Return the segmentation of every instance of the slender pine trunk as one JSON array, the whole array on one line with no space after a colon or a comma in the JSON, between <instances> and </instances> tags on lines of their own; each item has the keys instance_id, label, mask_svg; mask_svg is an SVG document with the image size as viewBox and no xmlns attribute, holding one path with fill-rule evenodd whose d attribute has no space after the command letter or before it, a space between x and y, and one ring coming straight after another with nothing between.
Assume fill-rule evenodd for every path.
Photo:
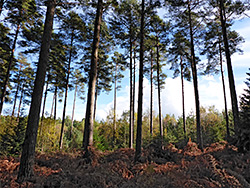
<instances>
[{"instance_id":1,"label":"slender pine trunk","mask_svg":"<svg viewBox=\"0 0 250 188\"><path fill-rule=\"evenodd\" d=\"M42 133L43 123L45 110L45 106L47 98L47 94L48 90L49 79L50 75L48 75L45 89L44 97L43 106L41 119L40 126L39 135L40 137Z\"/></svg>"},{"instance_id":2,"label":"slender pine trunk","mask_svg":"<svg viewBox=\"0 0 250 188\"><path fill-rule=\"evenodd\" d=\"M133 51L132 37L131 39L132 35L131 32L132 28L130 28L130 50L129 48L130 54L130 117L129 122L130 120L129 129L129 148L133 148L133 112L134 114L133 109L133 65L132 52L133 54L132 49Z\"/></svg>"},{"instance_id":3,"label":"slender pine trunk","mask_svg":"<svg viewBox=\"0 0 250 188\"><path fill-rule=\"evenodd\" d=\"M117 89L117 63L116 61L115 72L115 76L114 91L114 112L113 127L113 145L115 144L116 132L116 103Z\"/></svg>"},{"instance_id":4,"label":"slender pine trunk","mask_svg":"<svg viewBox=\"0 0 250 188\"><path fill-rule=\"evenodd\" d=\"M70 50L69 55L68 69L66 81L65 91L65 95L63 111L62 122L60 137L59 142L59 149L61 150L63 146L63 141L64 129L65 119L66 111L67 99L68 93L69 81L71 65L72 52L74 37L74 31L72 31L71 38Z\"/></svg>"},{"instance_id":5,"label":"slender pine trunk","mask_svg":"<svg viewBox=\"0 0 250 188\"><path fill-rule=\"evenodd\" d=\"M138 102L138 110L137 125L136 144L135 158L135 162L138 161L141 156L142 137L142 122L143 104L143 75L144 51L144 0L142 0L141 20L140 37L140 56L139 75L139 83Z\"/></svg>"},{"instance_id":6,"label":"slender pine trunk","mask_svg":"<svg viewBox=\"0 0 250 188\"><path fill-rule=\"evenodd\" d=\"M57 106L57 92L58 88L56 85L54 96L55 96L54 103L54 120L56 120ZM57 81L56 80L56 82L57 82Z\"/></svg>"},{"instance_id":7,"label":"slender pine trunk","mask_svg":"<svg viewBox=\"0 0 250 188\"><path fill-rule=\"evenodd\" d=\"M54 105L55 99L55 95L54 93L53 98L51 109L50 118L52 118L54 110Z\"/></svg>"},{"instance_id":8,"label":"slender pine trunk","mask_svg":"<svg viewBox=\"0 0 250 188\"><path fill-rule=\"evenodd\" d=\"M190 38L191 56L191 64L193 80L194 90L195 97L196 113L196 117L197 135L197 139L198 147L202 150L203 150L203 146L202 131L200 121L200 105L198 87L198 83L197 72L195 54L194 45L193 30L191 14L190 1L188 1L188 6L189 22Z\"/></svg>"},{"instance_id":9,"label":"slender pine trunk","mask_svg":"<svg viewBox=\"0 0 250 188\"><path fill-rule=\"evenodd\" d=\"M95 93L94 106L94 112L93 119L95 122L96 116L97 102L98 96L98 78L97 76L96 84Z\"/></svg>"},{"instance_id":10,"label":"slender pine trunk","mask_svg":"<svg viewBox=\"0 0 250 188\"><path fill-rule=\"evenodd\" d=\"M227 139L231 138L230 137L229 121L228 113L227 104L226 93L225 86L225 82L223 68L223 64L222 51L221 44L219 41L219 45L220 61L220 68L222 80L223 90L224 101L225 109L225 117L226 123Z\"/></svg>"},{"instance_id":11,"label":"slender pine trunk","mask_svg":"<svg viewBox=\"0 0 250 188\"><path fill-rule=\"evenodd\" d=\"M20 113L21 111L21 107L23 99L24 91L24 84L22 84L21 90L21 94L19 104L17 116L17 122L19 122Z\"/></svg>"},{"instance_id":12,"label":"slender pine trunk","mask_svg":"<svg viewBox=\"0 0 250 188\"><path fill-rule=\"evenodd\" d=\"M93 118L94 106L95 86L96 88L97 71L98 53L100 38L100 34L102 18L103 10L103 4L102 0L98 0L98 1L95 24L94 33L94 37L92 50L91 61L91 67L89 75L89 80L88 93L86 110L85 125L83 143L83 147L86 153L86 157L89 157L88 146L92 145L93 143Z\"/></svg>"},{"instance_id":13,"label":"slender pine trunk","mask_svg":"<svg viewBox=\"0 0 250 188\"><path fill-rule=\"evenodd\" d=\"M18 182L22 182L26 179L30 178L33 174L33 167L35 159L35 151L37 135L38 128L39 122L39 116L41 107L42 97L45 79L46 71L48 60L50 44L53 26L53 21L55 10L56 0L50 0L47 5L47 9L45 21L44 30L39 58L34 86L28 120L25 139L23 145L22 156L21 154L20 165L17 180Z\"/></svg>"},{"instance_id":14,"label":"slender pine trunk","mask_svg":"<svg viewBox=\"0 0 250 188\"><path fill-rule=\"evenodd\" d=\"M12 117L14 117L15 109L16 105L17 97L19 90L20 85L18 82L17 87L15 94L13 107L12 112Z\"/></svg>"},{"instance_id":15,"label":"slender pine trunk","mask_svg":"<svg viewBox=\"0 0 250 188\"><path fill-rule=\"evenodd\" d=\"M151 60L150 75L150 134L152 138L153 135L153 54L151 49Z\"/></svg>"},{"instance_id":16,"label":"slender pine trunk","mask_svg":"<svg viewBox=\"0 0 250 188\"><path fill-rule=\"evenodd\" d=\"M13 43L11 51L11 53L8 65L7 71L4 79L3 86L1 94L0 105L0 117L1 117L3 106L5 99L7 88L9 82L10 72L12 65L14 57L14 54L16 46L17 40L21 25L19 22L17 25L17 27Z\"/></svg>"},{"instance_id":17,"label":"slender pine trunk","mask_svg":"<svg viewBox=\"0 0 250 188\"><path fill-rule=\"evenodd\" d=\"M182 111L183 123L183 129L185 140L187 137L186 130L186 126L185 111L185 102L184 87L184 76L183 69L184 69L182 57L181 55L180 66L181 64L181 77L182 93L182 107L183 113Z\"/></svg>"},{"instance_id":18,"label":"slender pine trunk","mask_svg":"<svg viewBox=\"0 0 250 188\"><path fill-rule=\"evenodd\" d=\"M236 134L238 134L239 118L239 112L238 107L237 96L235 86L234 76L232 66L228 41L226 26L225 9L224 4L224 0L220 0L220 8L219 6L220 12L220 17L224 43L226 58L227 63L228 75L230 89L232 108L234 120L234 129Z\"/></svg>"},{"instance_id":19,"label":"slender pine trunk","mask_svg":"<svg viewBox=\"0 0 250 188\"><path fill-rule=\"evenodd\" d=\"M159 43L157 38L156 50L157 52L157 57L156 61L157 65L157 80L158 86L157 84L158 88L158 101L159 117L159 127L161 142L162 145L163 143L163 132L162 119L161 115L162 117L161 110L161 92L160 77L160 69L159 54Z\"/></svg>"},{"instance_id":20,"label":"slender pine trunk","mask_svg":"<svg viewBox=\"0 0 250 188\"><path fill-rule=\"evenodd\" d=\"M134 47L134 57L133 72L133 96L132 111L133 111L132 118L132 130L133 132L130 134L132 134L133 144L134 144L134 130L135 128L134 129L135 125L135 86L136 70L136 47Z\"/></svg>"},{"instance_id":21,"label":"slender pine trunk","mask_svg":"<svg viewBox=\"0 0 250 188\"><path fill-rule=\"evenodd\" d=\"M72 116L71 122L70 135L70 140L72 138L73 128L74 119L75 105L76 101L77 87L77 83L75 86L74 99L73 103Z\"/></svg>"}]
</instances>

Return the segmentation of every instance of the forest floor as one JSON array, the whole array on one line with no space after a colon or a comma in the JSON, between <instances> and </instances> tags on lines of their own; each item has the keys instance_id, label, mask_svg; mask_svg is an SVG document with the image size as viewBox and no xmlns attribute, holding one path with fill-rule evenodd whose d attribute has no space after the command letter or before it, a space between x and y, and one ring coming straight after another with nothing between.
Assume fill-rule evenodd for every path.
<instances>
[{"instance_id":1,"label":"forest floor","mask_svg":"<svg viewBox=\"0 0 250 188\"><path fill-rule=\"evenodd\" d=\"M165 188L170 187L176 188L180 187L203 188L218 188L220 187L229 188L233 187L238 188L246 188L250 187L250 153L240 154L234 146L229 145L225 142L215 143L206 148L201 152L193 142L189 141L183 150L177 149L171 144L167 146L162 150L156 147L156 145L152 144L142 151L142 156L139 163L134 163L134 149L119 149L113 152L98 152L94 148L90 148L91 162L89 163L83 157L82 151L75 151L70 154L66 153L37 153L36 158L36 163L34 167L34 177L19 185L16 181L19 164L19 159L11 157L0 157L0 188L22 187L71 188L77 187L86 188L99 188L112 187L127 188L136 187L145 188L152 187L156 188L161 187Z\"/></svg>"}]
</instances>

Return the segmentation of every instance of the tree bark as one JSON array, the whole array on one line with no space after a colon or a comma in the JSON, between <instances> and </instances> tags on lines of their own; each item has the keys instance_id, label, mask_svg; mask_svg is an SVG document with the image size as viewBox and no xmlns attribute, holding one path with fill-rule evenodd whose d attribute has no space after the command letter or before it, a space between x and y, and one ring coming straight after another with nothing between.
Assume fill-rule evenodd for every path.
<instances>
[{"instance_id":1,"label":"tree bark","mask_svg":"<svg viewBox=\"0 0 250 188\"><path fill-rule=\"evenodd\" d=\"M150 134L152 138L153 135L153 54L151 49L151 60L150 75Z\"/></svg>"},{"instance_id":2,"label":"tree bark","mask_svg":"<svg viewBox=\"0 0 250 188\"><path fill-rule=\"evenodd\" d=\"M16 105L17 97L19 91L20 83L18 83L17 84L17 88L15 94L13 107L12 112L12 117L14 117L15 109ZM18 77L18 82L19 82L19 79L20 73Z\"/></svg>"},{"instance_id":3,"label":"tree bark","mask_svg":"<svg viewBox=\"0 0 250 188\"><path fill-rule=\"evenodd\" d=\"M160 71L159 56L159 43L157 38L156 51L157 49L157 57L156 61L157 65L157 74L158 90L158 101L159 117L159 127L161 142L162 145L163 143L163 132L162 119L161 115L162 117L161 110L161 95L160 80Z\"/></svg>"},{"instance_id":4,"label":"tree bark","mask_svg":"<svg viewBox=\"0 0 250 188\"><path fill-rule=\"evenodd\" d=\"M96 84L95 93L94 106L94 112L93 119L95 122L96 116L96 110L97 106L98 92L98 77L97 75Z\"/></svg>"},{"instance_id":5,"label":"tree bark","mask_svg":"<svg viewBox=\"0 0 250 188\"><path fill-rule=\"evenodd\" d=\"M35 157L35 150L37 135L39 120L39 116L41 107L41 103L46 72L46 67L47 67L49 51L52 31L53 27L53 21L55 10L56 2L55 0L51 0L48 2L45 23L44 30L39 58L34 87L29 114L24 143L21 157L20 161L20 165L17 180L18 182L22 182L26 179L30 178L33 174L33 168Z\"/></svg>"},{"instance_id":6,"label":"tree bark","mask_svg":"<svg viewBox=\"0 0 250 188\"><path fill-rule=\"evenodd\" d=\"M113 128L113 147L115 143L116 131L116 103L117 89L117 61L116 63L115 72L115 76L114 91L114 113Z\"/></svg>"},{"instance_id":7,"label":"tree bark","mask_svg":"<svg viewBox=\"0 0 250 188\"><path fill-rule=\"evenodd\" d=\"M21 109L22 102L24 93L24 84L22 84L21 90L21 94L19 104L17 116L17 122L19 122L20 113Z\"/></svg>"},{"instance_id":8,"label":"tree bark","mask_svg":"<svg viewBox=\"0 0 250 188\"><path fill-rule=\"evenodd\" d=\"M227 63L228 75L230 89L232 108L234 120L234 129L236 134L238 134L239 116L238 104L237 100L237 96L235 86L234 76L232 66L231 60L229 47L227 34L226 27L226 21L225 14L224 1L222 0L220 0L220 8L219 6L220 12L220 17L222 30L223 36L223 40L225 49L226 59Z\"/></svg>"},{"instance_id":9,"label":"tree bark","mask_svg":"<svg viewBox=\"0 0 250 188\"><path fill-rule=\"evenodd\" d=\"M75 87L74 98L73 104L72 115L71 123L70 136L70 140L72 138L73 128L74 119L75 105L76 101L77 87L77 83Z\"/></svg>"},{"instance_id":10,"label":"tree bark","mask_svg":"<svg viewBox=\"0 0 250 188\"><path fill-rule=\"evenodd\" d=\"M19 22L17 25L17 27L16 31L15 36L12 47L11 52L10 58L7 70L5 77L1 94L0 105L0 117L1 117L3 106L4 100L5 102L5 97L6 93L9 80L11 67L13 62L15 49L16 47L17 40L21 25Z\"/></svg>"},{"instance_id":11,"label":"tree bark","mask_svg":"<svg viewBox=\"0 0 250 188\"><path fill-rule=\"evenodd\" d=\"M54 103L54 120L56 120L57 106L57 92L58 88L56 85L54 96L55 96ZM57 80L56 83L58 82Z\"/></svg>"},{"instance_id":12,"label":"tree bark","mask_svg":"<svg viewBox=\"0 0 250 188\"><path fill-rule=\"evenodd\" d=\"M88 146L92 145L93 143L93 121L94 103L94 99L97 75L97 73L98 51L100 39L100 34L102 18L103 10L103 4L102 0L98 0L98 1L95 24L94 33L94 37L92 50L91 61L91 67L89 75L89 80L88 93L86 110L85 125L83 143L83 147L86 152L86 153L87 158L89 153L88 150Z\"/></svg>"},{"instance_id":13,"label":"tree bark","mask_svg":"<svg viewBox=\"0 0 250 188\"><path fill-rule=\"evenodd\" d=\"M193 30L191 14L190 1L188 1L188 5L189 23L190 36L191 58L191 64L193 80L194 90L195 97L196 113L196 117L197 135L197 139L198 147L203 150L203 146L202 133L200 121L200 105L198 87L198 82L196 64L194 47Z\"/></svg>"},{"instance_id":14,"label":"tree bark","mask_svg":"<svg viewBox=\"0 0 250 188\"><path fill-rule=\"evenodd\" d=\"M220 61L220 67L222 80L223 90L224 99L225 111L226 128L227 134L227 139L231 138L230 137L229 122L228 114L227 103L226 95L225 84L224 75L223 68L223 64L222 51L221 44L219 41L219 45Z\"/></svg>"},{"instance_id":15,"label":"tree bark","mask_svg":"<svg viewBox=\"0 0 250 188\"><path fill-rule=\"evenodd\" d=\"M181 69L181 77L182 93L182 106L183 114L182 112L183 120L183 129L185 140L187 136L186 133L186 126L185 111L185 102L184 87L184 78L183 67L184 69L183 64L182 56L180 61Z\"/></svg>"},{"instance_id":16,"label":"tree bark","mask_svg":"<svg viewBox=\"0 0 250 188\"><path fill-rule=\"evenodd\" d=\"M135 123L135 86L136 70L136 46L134 46L134 57L133 72L133 96L132 111L133 111L132 118L132 132L133 130L132 134L131 132L133 141L134 144L134 130L135 128L134 129Z\"/></svg>"},{"instance_id":17,"label":"tree bark","mask_svg":"<svg viewBox=\"0 0 250 188\"><path fill-rule=\"evenodd\" d=\"M41 136L43 124L45 110L45 106L47 97L48 88L49 78L49 74L48 76L45 89L44 98L43 105L42 114L40 126L39 136Z\"/></svg>"},{"instance_id":18,"label":"tree bark","mask_svg":"<svg viewBox=\"0 0 250 188\"><path fill-rule=\"evenodd\" d=\"M138 110L137 125L136 144L135 158L135 162L139 160L141 156L142 137L142 122L143 104L143 75L144 51L144 0L142 0L141 20L140 37L140 56L139 75L139 88L138 97Z\"/></svg>"},{"instance_id":19,"label":"tree bark","mask_svg":"<svg viewBox=\"0 0 250 188\"><path fill-rule=\"evenodd\" d=\"M52 118L52 116L54 109L55 95L54 93L53 98L51 109L50 118Z\"/></svg>"},{"instance_id":20,"label":"tree bark","mask_svg":"<svg viewBox=\"0 0 250 188\"><path fill-rule=\"evenodd\" d=\"M66 111L67 99L68 93L69 81L71 65L72 51L73 44L74 38L74 33L72 30L71 39L70 50L69 54L69 58L68 69L66 81L65 95L63 111L62 122L60 137L59 142L59 149L61 150L63 146L63 141L64 129L65 119Z\"/></svg>"},{"instance_id":21,"label":"tree bark","mask_svg":"<svg viewBox=\"0 0 250 188\"><path fill-rule=\"evenodd\" d=\"M129 122L130 120L129 127L129 148L133 148L133 112L134 114L133 109L133 65L132 52L133 48L132 50L133 44L132 45L132 40L131 36L132 38L131 30L132 30L130 27L130 50L129 48L130 52L130 117Z\"/></svg>"}]
</instances>

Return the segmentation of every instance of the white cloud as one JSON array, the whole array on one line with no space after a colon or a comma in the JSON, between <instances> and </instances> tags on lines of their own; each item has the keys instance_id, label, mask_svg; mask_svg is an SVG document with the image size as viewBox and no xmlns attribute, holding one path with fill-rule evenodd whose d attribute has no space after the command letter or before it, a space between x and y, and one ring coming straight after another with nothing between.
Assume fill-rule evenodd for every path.
<instances>
[{"instance_id":1,"label":"white cloud","mask_svg":"<svg viewBox=\"0 0 250 188\"><path fill-rule=\"evenodd\" d=\"M206 107L214 105L221 112L224 108L224 100L221 80L213 76L199 77L199 89L200 105ZM162 111L163 115L168 114L174 114L176 117L181 116L182 112L181 82L180 78L166 78L165 88L161 92ZM185 104L186 114L189 114L191 110L195 112L195 102L194 95L193 82L189 82L185 80L184 84L185 90ZM123 96L117 97L117 113L119 117L122 113L122 112L129 109L129 89L128 85L125 89L126 92L123 92ZM150 84L148 80L144 78L143 103L143 111L145 112L149 110L150 102ZM105 105L103 104L98 106L97 113L97 119L105 119L109 112L113 107L113 101ZM154 88L154 102L153 104L155 113L158 113L158 91ZM228 108L231 108L230 93L228 84L228 80L226 78L226 88ZM236 85L238 97L242 93L244 88L245 88L244 84ZM136 108L137 110L138 87L138 81L136 84Z\"/></svg>"}]
</instances>

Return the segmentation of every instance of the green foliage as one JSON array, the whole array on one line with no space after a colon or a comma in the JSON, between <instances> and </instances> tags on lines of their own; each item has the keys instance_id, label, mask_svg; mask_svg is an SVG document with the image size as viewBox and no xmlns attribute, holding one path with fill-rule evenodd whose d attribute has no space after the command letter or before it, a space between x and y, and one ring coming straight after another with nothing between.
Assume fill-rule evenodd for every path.
<instances>
[{"instance_id":1,"label":"green foliage","mask_svg":"<svg viewBox=\"0 0 250 188\"><path fill-rule=\"evenodd\" d=\"M50 118L44 118L42 127L40 122L38 135L37 142L37 149L43 151L52 151L58 148L58 139L59 141L61 123L59 120L55 120Z\"/></svg>"},{"instance_id":2,"label":"green foliage","mask_svg":"<svg viewBox=\"0 0 250 188\"><path fill-rule=\"evenodd\" d=\"M22 117L17 120L9 116L7 116L1 119L4 119L5 125L6 126L4 130L0 135L0 155L19 155L21 151L23 142L24 140L26 127L27 121L27 117Z\"/></svg>"},{"instance_id":3,"label":"green foliage","mask_svg":"<svg viewBox=\"0 0 250 188\"><path fill-rule=\"evenodd\" d=\"M245 91L242 95L240 99L240 124L239 129L240 127L238 138L238 145L239 151L243 152L250 151L250 111L250 73L246 73L248 77L246 82L244 83L248 86L247 87L244 91Z\"/></svg>"}]
</instances>

